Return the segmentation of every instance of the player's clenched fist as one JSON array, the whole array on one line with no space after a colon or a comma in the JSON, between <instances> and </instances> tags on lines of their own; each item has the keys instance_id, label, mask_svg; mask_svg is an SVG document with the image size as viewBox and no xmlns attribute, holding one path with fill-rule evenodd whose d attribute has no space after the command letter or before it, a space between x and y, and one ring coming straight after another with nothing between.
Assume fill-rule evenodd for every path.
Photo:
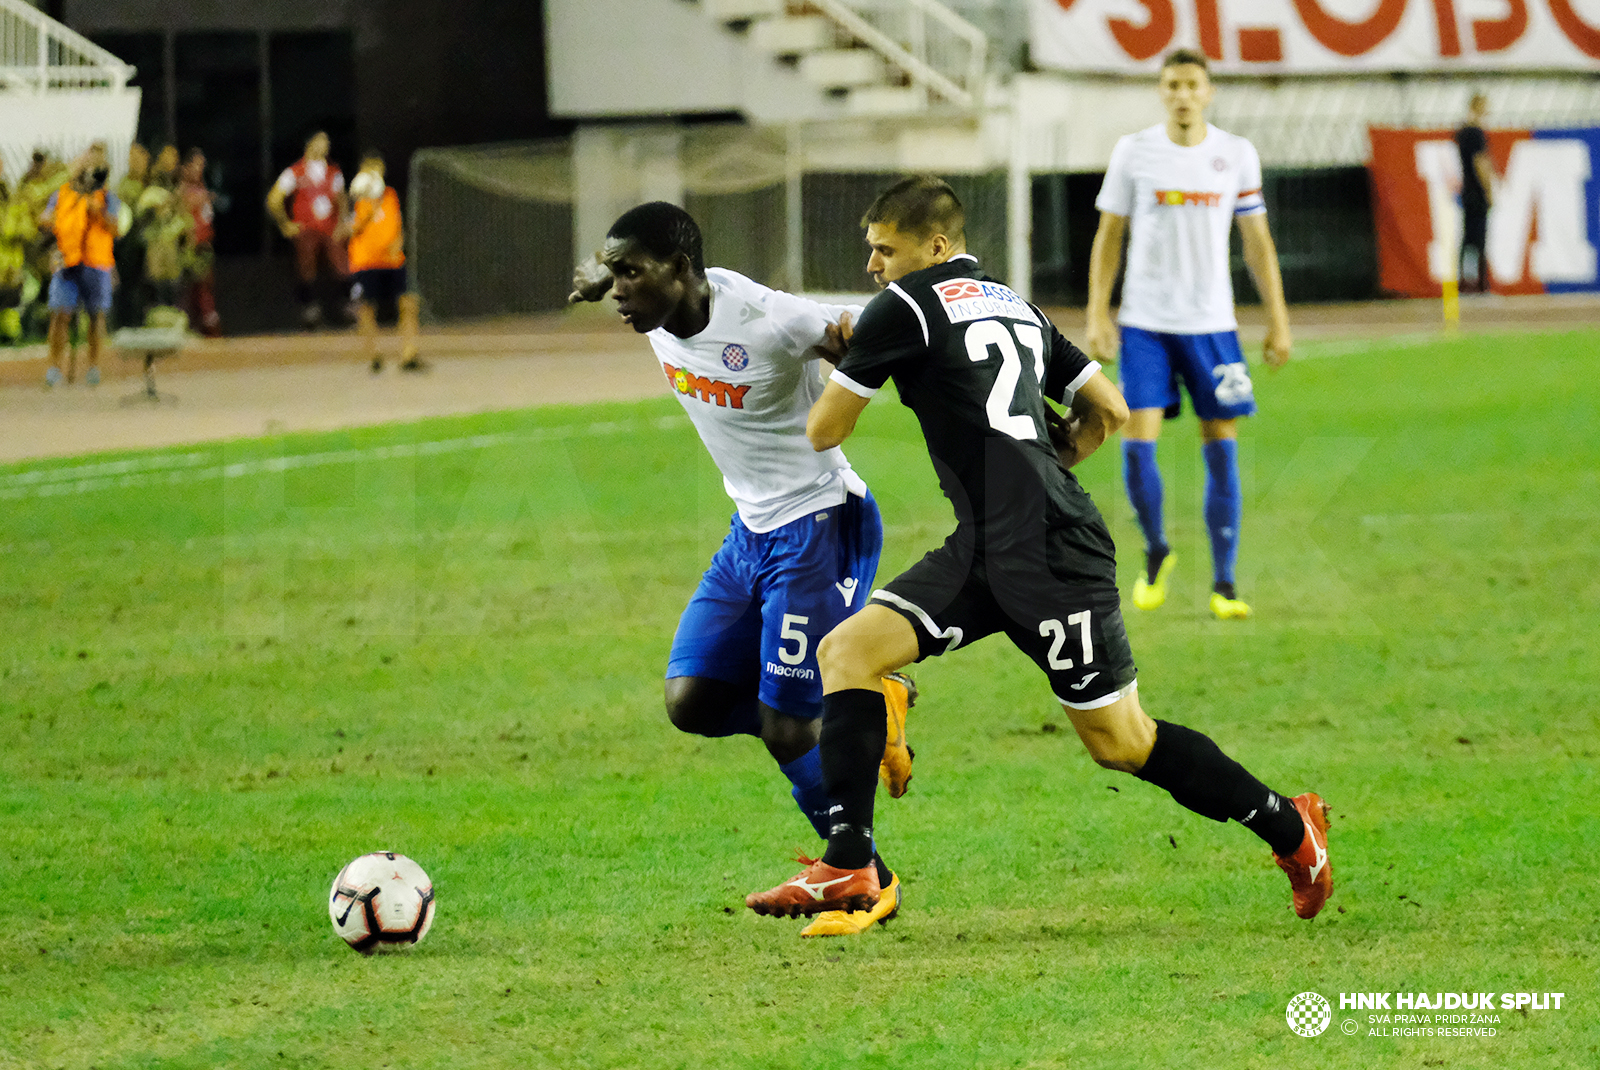
<instances>
[{"instance_id":1,"label":"player's clenched fist","mask_svg":"<svg viewBox=\"0 0 1600 1070\"><path fill-rule=\"evenodd\" d=\"M853 333L853 317L847 312L842 314L837 322L828 324L824 328L825 340L814 349L827 363L836 364L844 357L848 350L849 341Z\"/></svg>"},{"instance_id":2,"label":"player's clenched fist","mask_svg":"<svg viewBox=\"0 0 1600 1070\"><path fill-rule=\"evenodd\" d=\"M600 301L610 289L613 283L613 277L610 269L600 262L597 254L591 256L575 267L572 283L572 290L568 298L568 303Z\"/></svg>"},{"instance_id":3,"label":"player's clenched fist","mask_svg":"<svg viewBox=\"0 0 1600 1070\"><path fill-rule=\"evenodd\" d=\"M1118 359L1119 341L1119 333L1115 322L1108 316L1091 313L1088 317L1086 328L1086 338L1088 353L1091 358L1104 363L1114 362Z\"/></svg>"},{"instance_id":4,"label":"player's clenched fist","mask_svg":"<svg viewBox=\"0 0 1600 1070\"><path fill-rule=\"evenodd\" d=\"M1289 359L1292 346L1290 331L1287 323L1280 323L1270 326L1264 342L1263 351L1264 360L1272 368L1282 367Z\"/></svg>"}]
</instances>

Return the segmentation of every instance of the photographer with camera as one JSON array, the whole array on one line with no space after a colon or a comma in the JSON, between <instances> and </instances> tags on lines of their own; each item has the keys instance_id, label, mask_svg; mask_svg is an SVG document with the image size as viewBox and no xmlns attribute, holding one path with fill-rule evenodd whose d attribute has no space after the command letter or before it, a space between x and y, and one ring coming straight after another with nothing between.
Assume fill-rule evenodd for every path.
<instances>
[{"instance_id":1,"label":"photographer with camera","mask_svg":"<svg viewBox=\"0 0 1600 1070\"><path fill-rule=\"evenodd\" d=\"M53 231L56 247L52 257L53 272L49 287L49 366L45 375L48 387L62 383L62 357L68 352L71 321L81 303L90 315L86 382L93 387L100 379L99 361L113 289L114 245L118 232L119 203L115 194L106 188L109 170L105 143L97 141L77 162L70 179L52 194L40 221L40 228ZM72 382L73 364L69 361L65 381Z\"/></svg>"}]
</instances>

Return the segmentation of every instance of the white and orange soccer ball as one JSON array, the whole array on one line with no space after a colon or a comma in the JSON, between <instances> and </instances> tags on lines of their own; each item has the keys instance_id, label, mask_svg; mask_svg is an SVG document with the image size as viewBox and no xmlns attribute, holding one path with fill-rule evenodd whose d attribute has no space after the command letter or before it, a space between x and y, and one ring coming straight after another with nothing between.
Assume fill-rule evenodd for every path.
<instances>
[{"instance_id":1,"label":"white and orange soccer ball","mask_svg":"<svg viewBox=\"0 0 1600 1070\"><path fill-rule=\"evenodd\" d=\"M361 856L344 867L335 879L330 893L329 912L336 933L354 949L369 954L383 946L410 947L425 937L434 920L435 904L432 881L417 863L396 852L381 851Z\"/></svg>"}]
</instances>

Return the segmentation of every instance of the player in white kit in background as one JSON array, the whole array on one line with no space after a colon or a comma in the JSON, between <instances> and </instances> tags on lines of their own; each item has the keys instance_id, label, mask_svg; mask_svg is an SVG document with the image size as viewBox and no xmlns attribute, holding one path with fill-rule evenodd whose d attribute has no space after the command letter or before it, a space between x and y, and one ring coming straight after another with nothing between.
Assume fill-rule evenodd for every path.
<instances>
[{"instance_id":1,"label":"player in white kit in background","mask_svg":"<svg viewBox=\"0 0 1600 1070\"><path fill-rule=\"evenodd\" d=\"M1204 55L1181 49L1166 56L1160 74L1160 92L1168 120L1117 141L1096 205L1102 214L1091 254L1087 324L1088 353L1100 361L1117 360L1120 324L1121 385L1132 415L1122 430L1127 492L1146 540L1146 568L1134 585L1133 600L1138 609L1156 609L1165 602L1167 580L1176 562L1164 533L1162 481L1155 457L1164 412L1177 415L1180 378L1200 419L1207 476L1204 511L1213 556L1212 614L1223 620L1248 618L1252 609L1236 594L1234 569L1243 507L1237 460L1237 419L1255 413L1253 388L1238 340L1229 262L1229 235L1235 220L1240 227L1245 261L1269 317L1263 357L1274 368L1289 360L1291 338L1278 259L1267 223L1259 156L1248 140L1208 125L1203 115L1214 94ZM1128 264L1117 322L1111 320L1110 300L1125 231L1129 232Z\"/></svg>"},{"instance_id":2,"label":"player in white kit in background","mask_svg":"<svg viewBox=\"0 0 1600 1070\"><path fill-rule=\"evenodd\" d=\"M679 730L710 737L744 734L759 736L792 785L794 799L820 836L827 839L831 821L819 754L823 688L815 650L823 636L867 601L883 539L876 503L839 448L817 453L805 436L806 417L825 385L818 361L844 352L836 324L861 308L821 304L763 286L733 271L704 267L700 229L686 211L663 201L632 208L612 225L601 253L575 273L572 300L600 300L609 289L625 322L648 337L665 376L719 469L736 508L730 530L682 615L669 658L665 694L668 716ZM893 751L898 717L899 750L885 755L885 780L897 796L910 776L910 753L904 742L904 713L916 695L908 678L897 674L882 681ZM856 933L894 914L900 902L899 879L875 856L884 893L872 910L822 914L802 935Z\"/></svg>"}]
</instances>

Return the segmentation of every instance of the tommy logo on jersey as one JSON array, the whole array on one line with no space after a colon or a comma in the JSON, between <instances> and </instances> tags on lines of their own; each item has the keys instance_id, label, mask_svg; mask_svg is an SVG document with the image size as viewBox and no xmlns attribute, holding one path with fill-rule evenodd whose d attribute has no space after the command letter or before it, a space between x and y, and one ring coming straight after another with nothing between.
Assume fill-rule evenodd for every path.
<instances>
[{"instance_id":1,"label":"tommy logo on jersey","mask_svg":"<svg viewBox=\"0 0 1600 1070\"><path fill-rule=\"evenodd\" d=\"M670 386L679 394L696 396L705 403L713 402L720 407L743 408L743 399L750 388L750 384L737 385L696 375L688 371L663 362L663 368Z\"/></svg>"},{"instance_id":2,"label":"tommy logo on jersey","mask_svg":"<svg viewBox=\"0 0 1600 1070\"><path fill-rule=\"evenodd\" d=\"M1206 207L1218 207L1222 205L1223 194L1218 192L1163 190L1154 190L1157 205L1172 206L1192 205Z\"/></svg>"},{"instance_id":3,"label":"tommy logo on jersey","mask_svg":"<svg viewBox=\"0 0 1600 1070\"><path fill-rule=\"evenodd\" d=\"M952 324L1001 317L1026 321L1039 325L1039 320L1025 301L1009 288L999 283L969 279L956 279L934 285L933 289Z\"/></svg>"},{"instance_id":4,"label":"tommy logo on jersey","mask_svg":"<svg viewBox=\"0 0 1600 1070\"><path fill-rule=\"evenodd\" d=\"M744 370L748 366L749 360L748 351L740 344L728 344L722 352L721 358L722 362L729 370L736 371Z\"/></svg>"}]
</instances>

